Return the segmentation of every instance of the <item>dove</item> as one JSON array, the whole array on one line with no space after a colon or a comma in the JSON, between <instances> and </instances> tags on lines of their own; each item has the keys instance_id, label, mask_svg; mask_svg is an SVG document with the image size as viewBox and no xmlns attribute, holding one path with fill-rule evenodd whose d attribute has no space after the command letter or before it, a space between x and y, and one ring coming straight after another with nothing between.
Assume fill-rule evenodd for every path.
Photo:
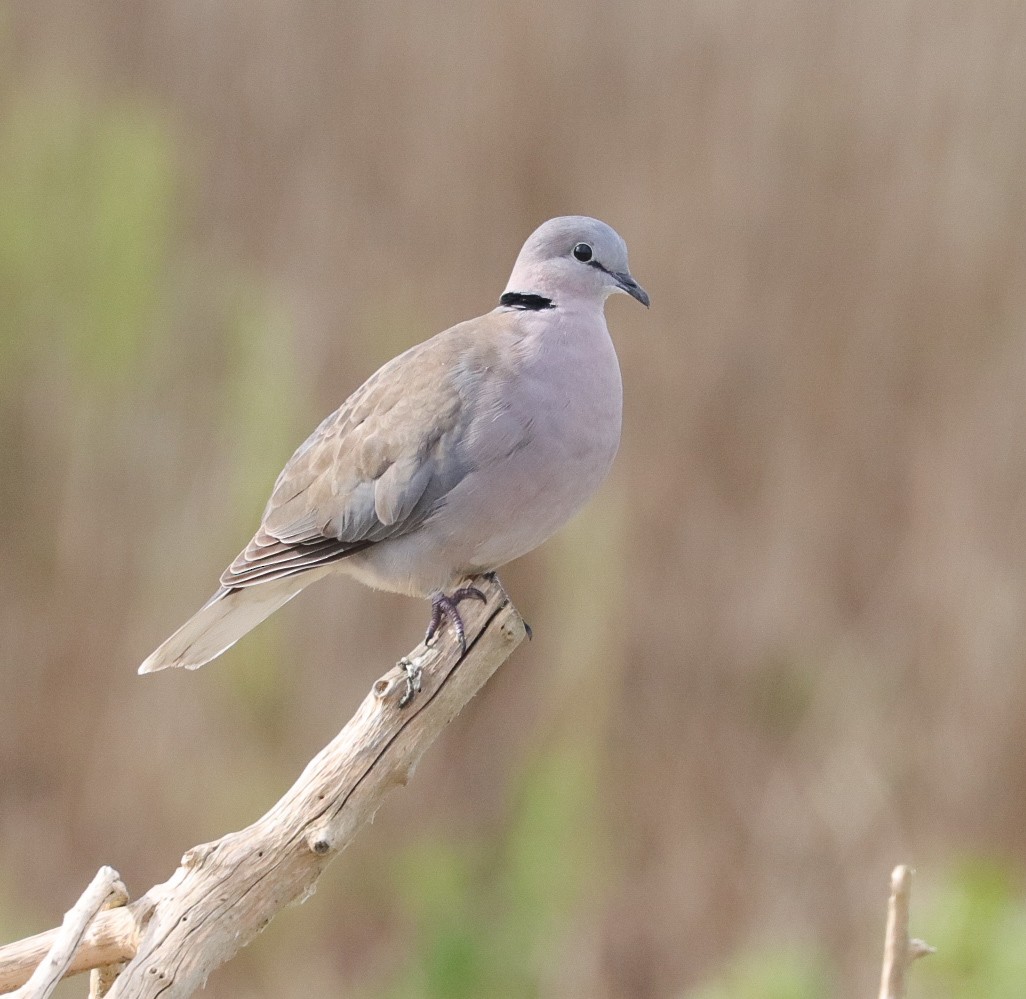
<instances>
[{"instance_id":1,"label":"dove","mask_svg":"<svg viewBox=\"0 0 1026 999\"><path fill-rule=\"evenodd\" d=\"M140 674L172 667L197 668L214 659L312 582L342 572L371 587L432 600L426 643L448 622L466 653L461 601L485 598L478 588L460 583L491 572L542 544L580 509L605 479L620 443L622 405L621 372L603 313L608 296L623 292L648 307L650 298L630 274L626 244L613 228L596 219L569 215L544 222L524 243L496 309L437 334L387 362L316 428L289 460L277 479L256 534L222 575L214 595L140 665Z\"/></svg>"}]
</instances>

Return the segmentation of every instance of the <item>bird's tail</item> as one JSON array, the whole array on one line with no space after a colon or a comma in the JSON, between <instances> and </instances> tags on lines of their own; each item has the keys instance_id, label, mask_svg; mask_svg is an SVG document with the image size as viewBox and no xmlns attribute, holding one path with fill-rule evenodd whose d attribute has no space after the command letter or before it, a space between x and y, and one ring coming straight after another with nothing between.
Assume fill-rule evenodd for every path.
<instances>
[{"instance_id":1,"label":"bird's tail","mask_svg":"<svg viewBox=\"0 0 1026 999\"><path fill-rule=\"evenodd\" d=\"M220 588L207 603L148 657L137 670L141 674L151 673L170 667L199 668L228 649L248 632L322 574L314 572L304 572L293 576L235 589Z\"/></svg>"}]
</instances>

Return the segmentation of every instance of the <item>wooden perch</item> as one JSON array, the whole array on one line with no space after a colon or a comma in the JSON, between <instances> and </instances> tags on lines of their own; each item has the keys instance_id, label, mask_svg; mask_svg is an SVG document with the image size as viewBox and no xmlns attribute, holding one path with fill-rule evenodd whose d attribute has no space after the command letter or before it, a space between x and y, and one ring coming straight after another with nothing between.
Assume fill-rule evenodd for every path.
<instances>
[{"instance_id":1,"label":"wooden perch","mask_svg":"<svg viewBox=\"0 0 1026 999\"><path fill-rule=\"evenodd\" d=\"M266 814L249 827L188 851L171 878L129 905L97 914L73 956L66 974L128 962L105 994L112 999L155 997L182 999L199 989L211 973L255 937L284 906L310 896L322 871L374 814L388 790L406 784L423 752L525 637L525 625L497 580L488 577L474 582L488 597L486 604L471 601L461 604L469 650L462 660L449 628L430 649L420 645L409 658L423 667L421 690L405 709L398 706L407 689L406 673L398 666L380 679L344 729L310 762L294 785ZM24 984L50 951L62 930L55 930L0 948L0 993Z\"/></svg>"},{"instance_id":2,"label":"wooden perch","mask_svg":"<svg viewBox=\"0 0 1026 999\"><path fill-rule=\"evenodd\" d=\"M935 953L935 949L918 939L909 939L909 925L912 879L912 869L904 865L899 865L892 872L884 953L879 999L905 999L908 967L916 959L929 954Z\"/></svg>"}]
</instances>

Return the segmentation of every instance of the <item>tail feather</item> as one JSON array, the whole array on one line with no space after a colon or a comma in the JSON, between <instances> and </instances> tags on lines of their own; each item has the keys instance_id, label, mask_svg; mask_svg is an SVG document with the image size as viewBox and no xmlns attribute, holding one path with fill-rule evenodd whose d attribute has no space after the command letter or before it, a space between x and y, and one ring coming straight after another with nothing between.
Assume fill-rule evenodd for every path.
<instances>
[{"instance_id":1,"label":"tail feather","mask_svg":"<svg viewBox=\"0 0 1026 999\"><path fill-rule=\"evenodd\" d=\"M306 572L297 575L242 588L228 589L221 587L205 605L151 654L137 670L141 675L172 667L197 669L221 654L323 573Z\"/></svg>"}]
</instances>

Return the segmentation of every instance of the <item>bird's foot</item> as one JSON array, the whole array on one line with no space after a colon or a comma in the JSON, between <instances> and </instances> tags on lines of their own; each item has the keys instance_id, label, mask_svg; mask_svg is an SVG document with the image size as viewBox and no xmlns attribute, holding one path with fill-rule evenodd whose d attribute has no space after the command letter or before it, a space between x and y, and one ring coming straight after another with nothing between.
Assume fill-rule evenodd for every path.
<instances>
[{"instance_id":1,"label":"bird's foot","mask_svg":"<svg viewBox=\"0 0 1026 999\"><path fill-rule=\"evenodd\" d=\"M405 657L396 664L403 670L405 675L406 689L397 704L400 709L405 708L421 690L423 669L422 664Z\"/></svg>"},{"instance_id":2,"label":"bird's foot","mask_svg":"<svg viewBox=\"0 0 1026 999\"><path fill-rule=\"evenodd\" d=\"M431 645L443 621L448 620L452 625L461 647L461 656L466 654L467 648L464 624L458 610L458 604L465 599L476 599L486 602L487 598L481 590L471 585L459 589L450 595L438 593L432 597L432 614L424 640L426 645Z\"/></svg>"}]
</instances>

